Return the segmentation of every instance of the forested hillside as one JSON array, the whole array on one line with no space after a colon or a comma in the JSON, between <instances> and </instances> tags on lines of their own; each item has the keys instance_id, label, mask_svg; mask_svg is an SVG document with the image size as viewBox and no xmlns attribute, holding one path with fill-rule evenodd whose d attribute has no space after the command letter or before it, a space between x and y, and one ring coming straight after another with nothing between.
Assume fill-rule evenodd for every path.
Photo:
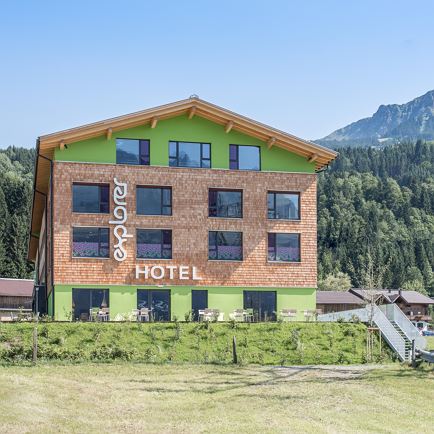
<instances>
[{"instance_id":1,"label":"forested hillside","mask_svg":"<svg viewBox=\"0 0 434 434\"><path fill-rule=\"evenodd\" d=\"M339 157L326 171L320 174L318 188L318 233L319 275L320 281L342 273L348 274L353 286L372 285L373 278L377 286L413 289L434 294L433 268L434 264L434 145L418 142L392 146L379 150L368 148L355 148L341 149ZM30 277L33 268L26 260L34 159L34 150L11 147L0 151L0 277Z\"/></svg>"},{"instance_id":2,"label":"forested hillside","mask_svg":"<svg viewBox=\"0 0 434 434\"><path fill-rule=\"evenodd\" d=\"M378 287L413 289L434 294L433 266L434 262L434 146L419 141L415 144L410 143L392 146L379 150L368 148L353 148L341 149L339 157L326 172L320 175L318 189L319 204L318 225L320 279L340 271L349 274L353 286L369 286L373 279Z\"/></svg>"},{"instance_id":3,"label":"forested hillside","mask_svg":"<svg viewBox=\"0 0 434 434\"><path fill-rule=\"evenodd\" d=\"M21 278L32 277L33 266L26 261L27 253L30 207L32 195L33 171L35 152L24 148L9 147L5 150L0 150L0 277L6 277Z\"/></svg>"}]
</instances>

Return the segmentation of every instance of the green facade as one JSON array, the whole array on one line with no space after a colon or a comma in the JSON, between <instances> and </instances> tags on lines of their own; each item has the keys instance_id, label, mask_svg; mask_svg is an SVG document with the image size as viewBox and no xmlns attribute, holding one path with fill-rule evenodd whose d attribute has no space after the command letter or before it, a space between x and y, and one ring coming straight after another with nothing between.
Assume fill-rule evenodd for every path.
<instances>
[{"instance_id":1,"label":"green facade","mask_svg":"<svg viewBox=\"0 0 434 434\"><path fill-rule=\"evenodd\" d=\"M261 146L261 171L274 171L291 172L314 173L315 169L315 163L309 163L306 158L277 147L268 148L266 143L257 139L233 130L226 134L222 126L197 116L190 120L184 115L165 120L159 121L157 127L153 129L148 125L133 128L113 133L111 140L103 136L82 141L69 145L65 150L55 149L55 159L61 161L88 162L116 164L116 138L145 139L150 140L150 157L152 166L168 166L168 142L172 140L179 141L204 142L211 143L211 167L217 169L229 169L229 144Z\"/></svg>"},{"instance_id":2,"label":"green facade","mask_svg":"<svg viewBox=\"0 0 434 434\"><path fill-rule=\"evenodd\" d=\"M55 285L55 319L63 321L70 319L72 307L72 288L93 288L109 290L110 310L110 316L113 320L118 314L125 315L137 308L137 289L144 289L171 290L171 313L172 321L175 317L183 321L185 314L192 309L191 291L199 289L208 290L208 308L218 309L225 314L223 319L228 320L233 310L243 308L243 290L276 291L277 295L277 311L289 308L297 310L297 320L303 320L303 309L315 309L316 303L316 290L312 288L264 288L248 287L244 288L232 287L168 286L167 287L127 285L123 286L97 285Z\"/></svg>"},{"instance_id":3,"label":"green facade","mask_svg":"<svg viewBox=\"0 0 434 434\"><path fill-rule=\"evenodd\" d=\"M229 169L229 144L252 145L261 147L261 171L308 173L315 173L315 163L310 163L304 157L275 146L269 149L265 142L233 130L226 134L224 127L198 116L188 119L187 114L159 121L156 128L151 128L150 124L120 131L113 132L111 139L101 136L70 144L63 150L56 148L54 158L58 161L108 164L116 164L116 139L121 138L150 140L150 166L169 166L169 141L179 141L211 143L211 169ZM171 289L171 318L184 319L185 314L191 310L191 289L208 289L208 307L224 312L224 319L228 319L233 310L243 308L243 290L277 291L277 311L288 308L297 310L297 320L303 320L303 310L316 308L316 288L217 287L183 286L170 286L162 288L157 286L113 285L61 284L54 287L54 297L51 293L48 301L49 313L57 320L67 320L71 318L73 288L88 288L109 289L110 316L112 320L119 314L127 314L137 307L137 289Z\"/></svg>"}]
</instances>

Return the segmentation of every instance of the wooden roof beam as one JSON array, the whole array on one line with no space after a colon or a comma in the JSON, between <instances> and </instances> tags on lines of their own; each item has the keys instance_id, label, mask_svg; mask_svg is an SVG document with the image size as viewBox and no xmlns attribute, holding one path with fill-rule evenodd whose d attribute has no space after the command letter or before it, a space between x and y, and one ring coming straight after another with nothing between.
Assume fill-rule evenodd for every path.
<instances>
[{"instance_id":1,"label":"wooden roof beam","mask_svg":"<svg viewBox=\"0 0 434 434\"><path fill-rule=\"evenodd\" d=\"M308 162L311 163L316 161L319 157L319 155L315 153L313 154L308 158Z\"/></svg>"},{"instance_id":2,"label":"wooden roof beam","mask_svg":"<svg viewBox=\"0 0 434 434\"><path fill-rule=\"evenodd\" d=\"M106 136L107 140L110 140L112 137L112 132L113 132L112 128L108 128L106 132Z\"/></svg>"},{"instance_id":3,"label":"wooden roof beam","mask_svg":"<svg viewBox=\"0 0 434 434\"><path fill-rule=\"evenodd\" d=\"M275 144L276 140L276 138L274 137L272 137L267 141L268 149L272 149L270 148Z\"/></svg>"},{"instance_id":4,"label":"wooden roof beam","mask_svg":"<svg viewBox=\"0 0 434 434\"><path fill-rule=\"evenodd\" d=\"M189 120L193 118L196 112L196 106L192 106L190 110L189 109L188 118Z\"/></svg>"},{"instance_id":5,"label":"wooden roof beam","mask_svg":"<svg viewBox=\"0 0 434 434\"><path fill-rule=\"evenodd\" d=\"M234 122L233 121L229 121L226 125L225 128L225 132L228 133L231 131L234 125Z\"/></svg>"},{"instance_id":6,"label":"wooden roof beam","mask_svg":"<svg viewBox=\"0 0 434 434\"><path fill-rule=\"evenodd\" d=\"M158 118L156 117L155 117L151 119L151 127L153 130L156 126L158 122Z\"/></svg>"},{"instance_id":7,"label":"wooden roof beam","mask_svg":"<svg viewBox=\"0 0 434 434\"><path fill-rule=\"evenodd\" d=\"M59 144L59 148L60 150L64 150L65 148L65 143L62 139Z\"/></svg>"}]
</instances>

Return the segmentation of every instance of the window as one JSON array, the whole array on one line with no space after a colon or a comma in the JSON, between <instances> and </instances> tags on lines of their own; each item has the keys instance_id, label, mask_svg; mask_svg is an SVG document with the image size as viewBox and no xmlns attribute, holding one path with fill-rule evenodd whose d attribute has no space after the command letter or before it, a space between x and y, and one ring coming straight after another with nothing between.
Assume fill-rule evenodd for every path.
<instances>
[{"instance_id":1,"label":"window","mask_svg":"<svg viewBox=\"0 0 434 434\"><path fill-rule=\"evenodd\" d=\"M244 291L243 294L244 302L243 306L245 310L251 310L253 316L252 321L276 321L276 291Z\"/></svg>"},{"instance_id":2,"label":"window","mask_svg":"<svg viewBox=\"0 0 434 434\"><path fill-rule=\"evenodd\" d=\"M172 259L172 230L148 229L137 229L137 253L136 251L137 258L162 259Z\"/></svg>"},{"instance_id":3,"label":"window","mask_svg":"<svg viewBox=\"0 0 434 434\"><path fill-rule=\"evenodd\" d=\"M102 258L109 258L109 228L85 227L73 227L73 257Z\"/></svg>"},{"instance_id":4,"label":"window","mask_svg":"<svg viewBox=\"0 0 434 434\"><path fill-rule=\"evenodd\" d=\"M277 219L300 220L300 197L299 193L275 192L268 192L268 219Z\"/></svg>"},{"instance_id":5,"label":"window","mask_svg":"<svg viewBox=\"0 0 434 434\"><path fill-rule=\"evenodd\" d=\"M193 321L198 321L200 320L199 311L203 310L208 308L208 290L192 290L192 310L193 318L192 316Z\"/></svg>"},{"instance_id":6,"label":"window","mask_svg":"<svg viewBox=\"0 0 434 434\"><path fill-rule=\"evenodd\" d=\"M72 188L73 192L73 212L82 213L109 213L109 185L89 184L74 183Z\"/></svg>"},{"instance_id":7,"label":"window","mask_svg":"<svg viewBox=\"0 0 434 434\"><path fill-rule=\"evenodd\" d=\"M119 164L146 165L150 164L150 140L128 139L116 139L116 162Z\"/></svg>"},{"instance_id":8,"label":"window","mask_svg":"<svg viewBox=\"0 0 434 434\"><path fill-rule=\"evenodd\" d=\"M211 145L208 143L182 142L169 141L169 166L173 167L194 167L211 168L211 158L210 149Z\"/></svg>"},{"instance_id":9,"label":"window","mask_svg":"<svg viewBox=\"0 0 434 434\"><path fill-rule=\"evenodd\" d=\"M230 163L229 165L230 169L241 170L261 170L260 157L260 148L256 146L242 145L230 145Z\"/></svg>"},{"instance_id":10,"label":"window","mask_svg":"<svg viewBox=\"0 0 434 434\"><path fill-rule=\"evenodd\" d=\"M271 261L298 262L300 262L300 234L280 233L268 233L268 260Z\"/></svg>"},{"instance_id":11,"label":"window","mask_svg":"<svg viewBox=\"0 0 434 434\"><path fill-rule=\"evenodd\" d=\"M76 320L87 321L91 319L91 311L100 309L109 308L109 289L92 289L72 288L72 306L74 318Z\"/></svg>"},{"instance_id":12,"label":"window","mask_svg":"<svg viewBox=\"0 0 434 434\"><path fill-rule=\"evenodd\" d=\"M137 309L146 308L150 309L150 314L153 321L170 321L170 290L151 290L137 289Z\"/></svg>"},{"instance_id":13,"label":"window","mask_svg":"<svg viewBox=\"0 0 434 434\"><path fill-rule=\"evenodd\" d=\"M136 213L139 215L172 215L172 191L170 187L146 187L138 186L136 192Z\"/></svg>"},{"instance_id":14,"label":"window","mask_svg":"<svg viewBox=\"0 0 434 434\"><path fill-rule=\"evenodd\" d=\"M216 217L242 218L242 191L236 190L227 190L209 189L209 217Z\"/></svg>"},{"instance_id":15,"label":"window","mask_svg":"<svg viewBox=\"0 0 434 434\"><path fill-rule=\"evenodd\" d=\"M243 260L242 237L242 232L213 231L209 231L209 260Z\"/></svg>"}]
</instances>

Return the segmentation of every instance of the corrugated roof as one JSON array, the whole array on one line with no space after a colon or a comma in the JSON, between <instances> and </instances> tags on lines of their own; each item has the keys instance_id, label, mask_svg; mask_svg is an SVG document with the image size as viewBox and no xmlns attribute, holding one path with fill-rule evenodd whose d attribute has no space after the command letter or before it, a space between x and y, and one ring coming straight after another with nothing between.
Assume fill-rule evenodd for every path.
<instances>
[{"instance_id":1,"label":"corrugated roof","mask_svg":"<svg viewBox=\"0 0 434 434\"><path fill-rule=\"evenodd\" d=\"M349 292L339 291L317 291L316 296L316 300L317 304L358 304L362 305L363 301L362 299Z\"/></svg>"},{"instance_id":2,"label":"corrugated roof","mask_svg":"<svg viewBox=\"0 0 434 434\"><path fill-rule=\"evenodd\" d=\"M383 296L389 303L395 303L400 297L405 302L409 304L434 304L434 300L431 298L419 292L415 291L410 291L395 289L382 289L384 290L377 289L379 290L374 290L376 295L379 297ZM365 299L369 298L369 291L364 289L354 288L349 290L360 297Z\"/></svg>"},{"instance_id":3,"label":"corrugated roof","mask_svg":"<svg viewBox=\"0 0 434 434\"><path fill-rule=\"evenodd\" d=\"M18 279L4 278L0 278L0 296L5 296L28 297L32 297L34 284L34 281L29 279Z\"/></svg>"}]
</instances>

